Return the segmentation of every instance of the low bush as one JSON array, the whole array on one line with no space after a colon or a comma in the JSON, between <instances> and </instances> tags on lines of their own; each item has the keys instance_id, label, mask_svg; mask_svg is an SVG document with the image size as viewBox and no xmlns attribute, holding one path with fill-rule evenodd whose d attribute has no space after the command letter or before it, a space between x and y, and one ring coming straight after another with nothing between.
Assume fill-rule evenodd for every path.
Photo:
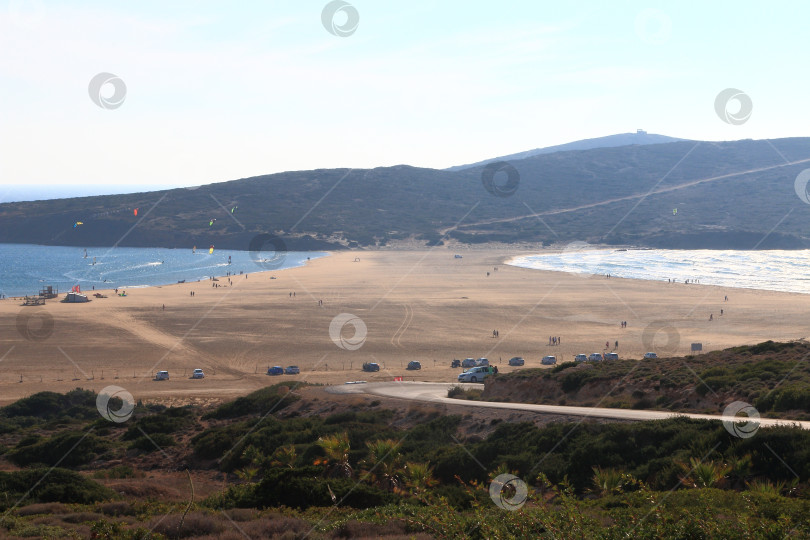
<instances>
[{"instance_id":1,"label":"low bush","mask_svg":"<svg viewBox=\"0 0 810 540\"><path fill-rule=\"evenodd\" d=\"M106 451L112 446L108 440L98 437L93 433L70 431L66 431L49 438L37 438L33 441L25 439L19 443L15 449L7 454L8 459L17 465L24 466L39 464L54 466L73 467L87 464Z\"/></svg>"},{"instance_id":2,"label":"low bush","mask_svg":"<svg viewBox=\"0 0 810 540\"><path fill-rule=\"evenodd\" d=\"M57 502L68 504L75 503L88 504L108 499L113 496L113 492L98 483L70 470L56 468L52 469L44 468L33 468L10 472L0 472L0 493L6 493L5 497L0 498L0 508L5 509L11 507L19 501L19 505L36 503Z\"/></svg>"}]
</instances>

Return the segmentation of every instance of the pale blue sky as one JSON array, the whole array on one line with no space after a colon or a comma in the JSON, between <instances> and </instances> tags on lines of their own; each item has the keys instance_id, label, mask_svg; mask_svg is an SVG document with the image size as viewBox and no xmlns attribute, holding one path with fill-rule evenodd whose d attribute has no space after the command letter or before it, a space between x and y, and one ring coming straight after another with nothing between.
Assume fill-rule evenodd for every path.
<instances>
[{"instance_id":1,"label":"pale blue sky","mask_svg":"<svg viewBox=\"0 0 810 540\"><path fill-rule=\"evenodd\" d=\"M335 37L320 22L325 0L241 2L185 1L94 2L35 0L13 0L0 4L0 177L4 186L98 184L101 191L115 191L114 186L186 186L289 170L405 164L441 168L568 141L644 129L651 133L706 140L808 136L806 53L810 48L806 29L810 2L573 2L351 1L361 19L354 35ZM723 123L713 109L716 94L729 87L742 89L753 101L753 114L742 126ZM126 100L118 109L106 110L94 104L88 94L88 82L99 72L112 72L127 84Z\"/></svg>"}]
</instances>

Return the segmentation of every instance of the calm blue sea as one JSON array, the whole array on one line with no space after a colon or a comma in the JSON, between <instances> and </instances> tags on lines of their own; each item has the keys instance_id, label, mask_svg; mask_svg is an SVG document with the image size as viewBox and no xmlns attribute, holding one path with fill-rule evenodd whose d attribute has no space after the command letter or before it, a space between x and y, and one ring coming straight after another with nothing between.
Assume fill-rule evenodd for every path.
<instances>
[{"instance_id":1,"label":"calm blue sea","mask_svg":"<svg viewBox=\"0 0 810 540\"><path fill-rule=\"evenodd\" d=\"M594 249L583 243L574 243L562 250L515 258L509 264L520 267L588 275L602 275L609 274L613 277L666 281L672 279L682 284L686 280L699 280L699 284L790 292L810 293L810 250L768 250L752 251L730 250L686 250L638 249L634 250Z\"/></svg>"},{"instance_id":2,"label":"calm blue sea","mask_svg":"<svg viewBox=\"0 0 810 540\"><path fill-rule=\"evenodd\" d=\"M307 260L325 256L326 252L259 252L216 250L210 255L207 247L192 253L192 249L136 248L86 248L87 258L85 258L85 248L11 244L0 244L0 295L19 296L38 293L44 285L58 286L60 292L65 292L75 285L80 285L82 290L118 288L137 287L172 284L181 280L194 281L212 276L221 276L229 272L233 274L278 270L303 265Z\"/></svg>"}]
</instances>

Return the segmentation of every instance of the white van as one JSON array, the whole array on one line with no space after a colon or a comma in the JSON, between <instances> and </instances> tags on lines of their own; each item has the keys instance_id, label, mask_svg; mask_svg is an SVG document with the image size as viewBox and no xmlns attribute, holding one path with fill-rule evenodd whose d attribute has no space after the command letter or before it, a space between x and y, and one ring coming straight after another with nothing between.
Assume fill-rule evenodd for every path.
<instances>
[{"instance_id":1,"label":"white van","mask_svg":"<svg viewBox=\"0 0 810 540\"><path fill-rule=\"evenodd\" d=\"M158 371L155 377L155 380L158 381L165 380L169 380L169 372L167 371Z\"/></svg>"}]
</instances>

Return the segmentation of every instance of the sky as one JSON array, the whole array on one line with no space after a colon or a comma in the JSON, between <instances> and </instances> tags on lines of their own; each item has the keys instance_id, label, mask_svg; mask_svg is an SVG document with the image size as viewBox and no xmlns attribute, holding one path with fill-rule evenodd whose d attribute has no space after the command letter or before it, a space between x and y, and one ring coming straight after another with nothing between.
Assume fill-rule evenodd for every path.
<instances>
[{"instance_id":1,"label":"sky","mask_svg":"<svg viewBox=\"0 0 810 540\"><path fill-rule=\"evenodd\" d=\"M323 168L365 168L403 164L440 169L535 148L640 129L676 137L705 140L732 140L807 136L810 113L804 103L808 86L806 22L810 13L810 2L701 2L503 1L499 2L352 0L339 9L324 0L83 2L78 0L0 0L0 202L35 193L56 197L198 185L277 172ZM714 101L727 88L748 96L728 101L719 115Z\"/></svg>"}]
</instances>

